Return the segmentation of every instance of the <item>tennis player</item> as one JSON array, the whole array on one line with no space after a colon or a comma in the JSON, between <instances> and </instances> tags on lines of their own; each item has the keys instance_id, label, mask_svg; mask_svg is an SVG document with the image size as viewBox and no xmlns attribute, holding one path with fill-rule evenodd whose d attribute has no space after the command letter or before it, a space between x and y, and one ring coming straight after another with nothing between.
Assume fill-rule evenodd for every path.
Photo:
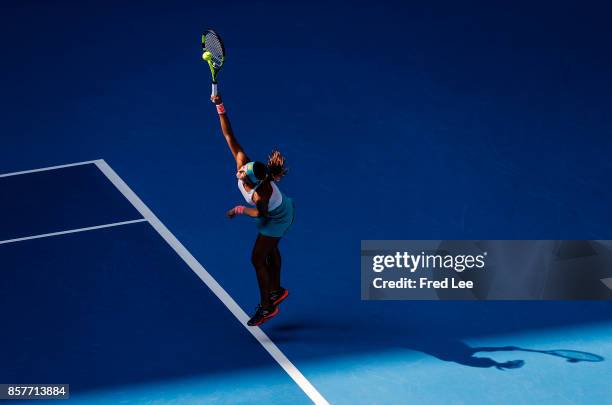
<instances>
[{"instance_id":1,"label":"tennis player","mask_svg":"<svg viewBox=\"0 0 612 405\"><path fill-rule=\"evenodd\" d=\"M238 205L228 211L227 216L231 219L238 215L245 215L254 218L259 232L253 248L251 259L256 272L260 293L260 302L256 309L255 313L248 322L248 326L258 326L278 314L279 310L278 304L288 296L288 291L280 285L281 257L278 245L280 240L287 232L294 220L294 204L292 200L282 193L276 184L286 173L285 158L276 150L269 155L267 164L257 161L253 161L247 156L235 137L220 95L211 96L211 100L216 106L223 134L236 162L237 170L238 188L249 206Z\"/></svg>"}]
</instances>

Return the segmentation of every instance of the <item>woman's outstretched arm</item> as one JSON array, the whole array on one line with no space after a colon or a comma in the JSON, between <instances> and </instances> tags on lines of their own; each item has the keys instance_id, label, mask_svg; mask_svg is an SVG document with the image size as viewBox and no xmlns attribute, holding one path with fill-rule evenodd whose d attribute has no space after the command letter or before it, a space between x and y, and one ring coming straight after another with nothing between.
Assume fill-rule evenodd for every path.
<instances>
[{"instance_id":1,"label":"woman's outstretched arm","mask_svg":"<svg viewBox=\"0 0 612 405\"><path fill-rule=\"evenodd\" d=\"M248 157L244 152L241 146L236 139L233 132L227 113L224 112L219 114L220 123L223 134L232 153L235 159L238 169L250 161ZM219 111L224 111L221 96L217 95L211 97L211 101L217 106L221 105L222 107L217 109Z\"/></svg>"}]
</instances>

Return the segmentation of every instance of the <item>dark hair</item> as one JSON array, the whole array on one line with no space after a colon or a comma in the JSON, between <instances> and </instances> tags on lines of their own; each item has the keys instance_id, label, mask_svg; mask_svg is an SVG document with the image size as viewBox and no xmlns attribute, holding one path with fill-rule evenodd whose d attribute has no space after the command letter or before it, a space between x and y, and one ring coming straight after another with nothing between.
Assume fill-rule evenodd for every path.
<instances>
[{"instance_id":1,"label":"dark hair","mask_svg":"<svg viewBox=\"0 0 612 405\"><path fill-rule=\"evenodd\" d=\"M278 150L274 150L269 156L267 165L259 161L255 161L253 165L253 172L258 180L262 181L269 177L273 181L277 182L289 171L284 167L285 159Z\"/></svg>"},{"instance_id":2,"label":"dark hair","mask_svg":"<svg viewBox=\"0 0 612 405\"><path fill-rule=\"evenodd\" d=\"M268 170L267 166L263 163L259 161L255 161L253 165L253 172L258 180L262 181L263 179L264 181L267 176L268 172Z\"/></svg>"},{"instance_id":3,"label":"dark hair","mask_svg":"<svg viewBox=\"0 0 612 405\"><path fill-rule=\"evenodd\" d=\"M277 182L288 172L287 168L285 166L285 157L277 150L273 150L268 158L267 167L267 171L274 181Z\"/></svg>"}]
</instances>

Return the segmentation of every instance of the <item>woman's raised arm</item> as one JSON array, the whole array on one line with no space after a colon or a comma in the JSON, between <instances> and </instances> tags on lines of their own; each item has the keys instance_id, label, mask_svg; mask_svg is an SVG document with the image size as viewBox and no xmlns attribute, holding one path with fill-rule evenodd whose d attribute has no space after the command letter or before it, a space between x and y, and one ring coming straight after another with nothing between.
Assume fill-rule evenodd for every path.
<instances>
[{"instance_id":1,"label":"woman's raised arm","mask_svg":"<svg viewBox=\"0 0 612 405\"><path fill-rule=\"evenodd\" d=\"M222 102L221 96L217 95L211 97L211 101L216 105L220 121L221 129L229 147L235 159L238 169L250 161L234 135L230 122Z\"/></svg>"}]
</instances>

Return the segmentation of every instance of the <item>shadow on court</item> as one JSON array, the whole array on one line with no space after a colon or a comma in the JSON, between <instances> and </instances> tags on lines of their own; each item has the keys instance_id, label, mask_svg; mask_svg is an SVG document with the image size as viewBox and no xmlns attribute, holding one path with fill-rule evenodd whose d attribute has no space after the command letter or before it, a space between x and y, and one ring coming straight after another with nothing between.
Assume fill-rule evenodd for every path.
<instances>
[{"instance_id":1,"label":"shadow on court","mask_svg":"<svg viewBox=\"0 0 612 405\"><path fill-rule=\"evenodd\" d=\"M381 348L385 350L404 349L421 352L441 360L471 367L505 370L521 368L526 364L519 353L539 353L545 356L553 356L571 363L588 362L600 362L606 360L602 355L579 350L580 346L550 350L541 350L515 346L471 347L462 340L480 336L532 331L609 319L609 314L603 311L606 306L584 302L570 306L561 302L534 303L530 302L511 303L495 302L480 302L479 307L489 307L489 317L484 317L473 303L438 302L434 304L439 310L444 309L445 316L442 321L434 319L419 319L418 311L412 311L411 321L398 322L393 326L383 319L372 320L369 325L363 320L357 323L348 313L343 321L337 322L320 321L308 319L267 324L266 331L270 337L294 357L300 358L300 353L311 353L316 350L317 355L327 357L349 355L359 352L371 352ZM518 358L500 363L482 353L515 352ZM517 306L522 307L520 324L512 322ZM423 303L402 303L406 307L419 307ZM588 315L576 310L576 305L583 305ZM306 343L317 348L308 350L302 347ZM595 308L601 308L603 312L597 312Z\"/></svg>"},{"instance_id":2,"label":"shadow on court","mask_svg":"<svg viewBox=\"0 0 612 405\"><path fill-rule=\"evenodd\" d=\"M471 347L463 342L459 341L434 341L428 342L419 348L417 343L414 348L425 353L444 361L454 362L466 366L481 368L486 368L493 367L499 370L504 370L522 368L526 361L519 359L500 362L488 357L477 356L476 353L489 353L514 351L521 352L531 352L563 358L568 362L577 363L582 361L589 362L599 362L604 360L603 357L595 354L581 351L560 349L561 350L541 350L527 349L514 346L486 347Z\"/></svg>"}]
</instances>

